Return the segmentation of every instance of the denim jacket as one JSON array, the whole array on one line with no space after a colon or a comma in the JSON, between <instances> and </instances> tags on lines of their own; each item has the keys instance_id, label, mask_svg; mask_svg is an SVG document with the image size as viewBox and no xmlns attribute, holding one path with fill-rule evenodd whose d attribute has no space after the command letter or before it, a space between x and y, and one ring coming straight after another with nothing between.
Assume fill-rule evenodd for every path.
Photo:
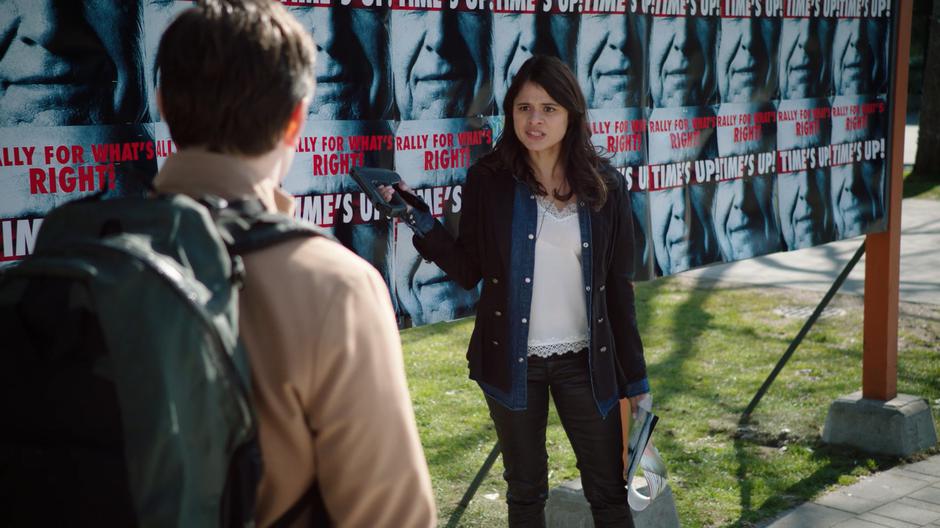
<instances>
[{"instance_id":1,"label":"denim jacket","mask_svg":"<svg viewBox=\"0 0 940 528\"><path fill-rule=\"evenodd\" d=\"M456 239L429 215L427 206L414 196L403 196L416 208L408 223L415 229L413 243L422 256L433 261L461 286L470 289L484 280L475 325L467 353L471 379L476 380L486 394L511 409L517 410L526 408L528 320L531 309L537 214L537 203L530 189L490 155L471 167L463 190L464 206ZM642 344L637 326L632 278L634 261L633 224L629 195L617 172L607 166L609 194L607 203L597 212L582 201L577 204L582 245L582 277L588 321L589 343L588 358L595 401L601 415L606 416L621 398L649 392Z\"/></svg>"}]
</instances>

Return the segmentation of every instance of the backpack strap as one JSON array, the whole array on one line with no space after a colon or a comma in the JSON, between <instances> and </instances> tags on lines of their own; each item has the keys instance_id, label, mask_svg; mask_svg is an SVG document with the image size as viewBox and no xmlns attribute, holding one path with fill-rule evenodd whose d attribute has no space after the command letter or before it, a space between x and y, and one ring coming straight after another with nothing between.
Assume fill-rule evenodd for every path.
<instances>
[{"instance_id":1,"label":"backpack strap","mask_svg":"<svg viewBox=\"0 0 940 528\"><path fill-rule=\"evenodd\" d=\"M231 201L227 201L217 197L207 196L199 201L207 206L231 255L243 255L270 247L289 240L319 236L329 236L312 225L281 214L268 212L260 201L255 198Z\"/></svg>"},{"instance_id":2,"label":"backpack strap","mask_svg":"<svg viewBox=\"0 0 940 528\"><path fill-rule=\"evenodd\" d=\"M205 196L200 201L210 212L236 266L240 267L240 256L267 248L294 239L322 236L333 238L311 224L299 221L285 215L269 212L258 198L229 201L213 196ZM327 527L332 525L320 491L319 484L316 480L298 501L273 523L272 528L288 528L305 515L311 516L312 526Z\"/></svg>"}]
</instances>

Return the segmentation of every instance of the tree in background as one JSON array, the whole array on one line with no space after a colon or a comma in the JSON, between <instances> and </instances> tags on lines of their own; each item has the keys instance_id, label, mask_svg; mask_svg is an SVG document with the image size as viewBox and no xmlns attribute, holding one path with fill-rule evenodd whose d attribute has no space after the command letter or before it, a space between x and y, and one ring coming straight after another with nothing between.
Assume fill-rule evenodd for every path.
<instances>
[{"instance_id":1,"label":"tree in background","mask_svg":"<svg viewBox=\"0 0 940 528\"><path fill-rule=\"evenodd\" d=\"M933 0L929 18L929 33L926 49L920 110L918 146L914 168L911 178L922 179L940 180L940 1Z\"/></svg>"}]
</instances>

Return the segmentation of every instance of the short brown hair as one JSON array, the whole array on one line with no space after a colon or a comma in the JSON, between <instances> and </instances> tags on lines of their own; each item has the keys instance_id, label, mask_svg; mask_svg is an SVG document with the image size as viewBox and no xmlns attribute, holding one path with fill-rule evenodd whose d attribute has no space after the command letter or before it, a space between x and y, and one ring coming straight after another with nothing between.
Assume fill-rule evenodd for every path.
<instances>
[{"instance_id":1,"label":"short brown hair","mask_svg":"<svg viewBox=\"0 0 940 528\"><path fill-rule=\"evenodd\" d=\"M181 13L170 25L161 38L155 63L163 113L173 139L180 148L201 147L216 152L247 155L260 155L273 149L280 140L294 107L313 92L315 78L314 71L315 50L311 35L275 0L199 0L196 6Z\"/></svg>"}]
</instances>

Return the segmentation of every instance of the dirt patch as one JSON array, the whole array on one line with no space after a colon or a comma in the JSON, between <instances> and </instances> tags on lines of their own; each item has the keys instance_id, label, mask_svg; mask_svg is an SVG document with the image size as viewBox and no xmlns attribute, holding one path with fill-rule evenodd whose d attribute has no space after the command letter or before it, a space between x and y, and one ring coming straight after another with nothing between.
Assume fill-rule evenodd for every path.
<instances>
[{"instance_id":1,"label":"dirt patch","mask_svg":"<svg viewBox=\"0 0 940 528\"><path fill-rule=\"evenodd\" d=\"M670 278L690 288L713 287L747 292L763 296L771 296L779 298L779 313L773 314L764 321L774 326L782 327L793 323L795 313L805 314L802 320L806 320L824 296L824 292L777 287L756 287L743 283L719 282L710 282L695 278L680 276ZM904 302L899 302L899 350L903 351L906 346L921 346L934 347L940 351L940 305ZM847 294L837 294L827 306L827 314L833 314L821 320L843 320L863 319L864 300L862 296Z\"/></svg>"},{"instance_id":2,"label":"dirt patch","mask_svg":"<svg viewBox=\"0 0 940 528\"><path fill-rule=\"evenodd\" d=\"M940 306L914 303L900 303L899 310L899 318L900 322L899 333L901 333L902 344L898 347L903 350L903 344L909 343L913 345L934 347L940 350Z\"/></svg>"}]
</instances>

